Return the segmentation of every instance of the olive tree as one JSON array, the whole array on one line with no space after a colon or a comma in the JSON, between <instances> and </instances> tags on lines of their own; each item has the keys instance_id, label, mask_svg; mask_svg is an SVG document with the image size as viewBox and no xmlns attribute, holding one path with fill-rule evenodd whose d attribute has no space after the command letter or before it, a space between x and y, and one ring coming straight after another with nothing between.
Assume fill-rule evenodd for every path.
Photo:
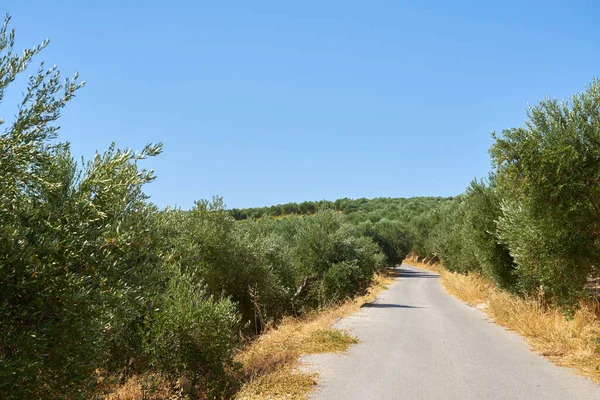
<instances>
[{"instance_id":1,"label":"olive tree","mask_svg":"<svg viewBox=\"0 0 600 400\"><path fill-rule=\"evenodd\" d=\"M154 210L147 202L141 186L155 178L152 173L138 168L137 161L160 153L160 146L148 146L140 153L112 148L80 167L71 157L68 144L57 142L58 120L62 110L84 84L76 79L62 79L57 67L46 68L42 65L29 79L14 120L6 124L0 138L0 288L0 398L63 398L84 397L94 386L98 369L110 367L113 356L122 353L123 335L153 288L144 284L153 280L159 261L153 253L148 215ZM0 30L0 102L4 99L5 91L48 44L47 40L38 46L18 54L14 48L15 32L8 29L8 16Z\"/></svg>"},{"instance_id":2,"label":"olive tree","mask_svg":"<svg viewBox=\"0 0 600 400\"><path fill-rule=\"evenodd\" d=\"M528 109L528 119L524 126L503 131L491 149L492 160L497 171L497 182L502 201L503 214L499 219L499 236L508 247L516 263L516 273L524 290L542 289L545 293L567 304L572 304L581 293L592 268L600 264L600 81L594 80L584 91L571 97L569 101L546 99Z\"/></svg>"}]
</instances>

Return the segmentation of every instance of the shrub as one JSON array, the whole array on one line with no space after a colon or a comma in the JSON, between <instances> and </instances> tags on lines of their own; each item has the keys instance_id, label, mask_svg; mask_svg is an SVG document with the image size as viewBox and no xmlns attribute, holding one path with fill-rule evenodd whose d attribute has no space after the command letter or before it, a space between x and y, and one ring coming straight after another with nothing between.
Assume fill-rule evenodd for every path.
<instances>
[{"instance_id":1,"label":"shrub","mask_svg":"<svg viewBox=\"0 0 600 400\"><path fill-rule=\"evenodd\" d=\"M367 280L368 282L367 272L362 270L356 259L350 261L343 261L338 263L332 264L328 270L324 274L322 282L321 293L322 298L321 301L324 304L331 302L339 302L344 300L352 294L359 293L364 287Z\"/></svg>"},{"instance_id":2,"label":"shrub","mask_svg":"<svg viewBox=\"0 0 600 400\"><path fill-rule=\"evenodd\" d=\"M492 176L488 185L484 182L473 181L467 189L463 198L464 215L462 224L463 228L462 234L465 247L469 248L475 256L478 266L485 275L497 284L506 288L511 288L515 284L514 267L514 262L506 245L500 241L497 225L498 219L502 217L502 212L499 198L493 187L494 180Z\"/></svg>"},{"instance_id":3,"label":"shrub","mask_svg":"<svg viewBox=\"0 0 600 400\"><path fill-rule=\"evenodd\" d=\"M437 223L430 236L429 245L433 250L433 256L438 257L448 269L464 273L481 269L472 248L467 245L464 236L464 225L466 209L463 197L462 196L451 202L442 204L433 211L436 215L435 219Z\"/></svg>"},{"instance_id":4,"label":"shrub","mask_svg":"<svg viewBox=\"0 0 600 400\"><path fill-rule=\"evenodd\" d=\"M407 255L411 248L410 238L407 230L405 221L397 220L392 220L385 218L373 224L366 224L363 229L364 235L372 238L374 242L378 244L381 248L386 257L387 264L395 264L401 262Z\"/></svg>"},{"instance_id":5,"label":"shrub","mask_svg":"<svg viewBox=\"0 0 600 400\"><path fill-rule=\"evenodd\" d=\"M377 245L369 238L362 236L357 236L354 228L344 223L344 217L331 210L323 210L311 217L303 218L295 238L295 255L305 284L313 282L310 288L304 291L300 288L296 293L306 293L301 302L303 307L319 307L359 293L367 287L372 277L373 273L384 266L384 256ZM348 280L351 274L353 279Z\"/></svg>"},{"instance_id":6,"label":"shrub","mask_svg":"<svg viewBox=\"0 0 600 400\"><path fill-rule=\"evenodd\" d=\"M156 301L154 313L149 316L149 330L145 338L145 348L152 368L166 375L173 381L182 377L189 379L194 387L198 387L202 392L210 396L221 396L227 392L233 381L235 370L233 359L233 353L239 343L237 334L240 318L234 305L229 299L218 299L208 296L204 287L193 274L183 273L175 267L169 279L166 289Z\"/></svg>"},{"instance_id":7,"label":"shrub","mask_svg":"<svg viewBox=\"0 0 600 400\"><path fill-rule=\"evenodd\" d=\"M224 294L236 304L249 331L260 332L262 323L267 319L280 316L289 303L286 299L290 291L282 284L282 280L275 272L282 265L273 265L277 257L272 250L273 241L262 236L253 234L224 210L222 199L216 197L212 202L201 201L189 212L174 210L163 215L164 226L162 235L165 239L165 251L171 260L181 266L183 272L195 272L203 280L207 293L217 297Z\"/></svg>"}]
</instances>

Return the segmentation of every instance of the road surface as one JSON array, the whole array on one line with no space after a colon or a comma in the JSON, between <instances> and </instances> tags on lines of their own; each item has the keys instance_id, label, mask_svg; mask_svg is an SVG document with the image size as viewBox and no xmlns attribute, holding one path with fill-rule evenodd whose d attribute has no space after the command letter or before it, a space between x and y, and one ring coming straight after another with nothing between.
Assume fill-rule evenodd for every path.
<instances>
[{"instance_id":1,"label":"road surface","mask_svg":"<svg viewBox=\"0 0 600 400\"><path fill-rule=\"evenodd\" d=\"M563 399L567 400L600 399L600 387L566 368L555 366L544 358L531 352L522 338L487 320L484 313L447 294L441 285L438 274L403 264L398 268L396 282L373 303L365 305L359 312L340 321L335 327L347 329L359 338L360 343L353 346L345 354L318 354L303 357L304 369L320 373L319 385L310 397L314 399L348 400L391 399L504 399Z\"/></svg>"}]
</instances>

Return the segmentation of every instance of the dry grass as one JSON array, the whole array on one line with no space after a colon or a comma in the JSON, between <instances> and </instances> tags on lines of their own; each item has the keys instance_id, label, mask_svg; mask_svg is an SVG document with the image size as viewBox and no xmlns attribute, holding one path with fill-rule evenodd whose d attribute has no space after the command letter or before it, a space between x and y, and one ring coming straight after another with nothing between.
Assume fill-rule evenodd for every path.
<instances>
[{"instance_id":1,"label":"dry grass","mask_svg":"<svg viewBox=\"0 0 600 400\"><path fill-rule=\"evenodd\" d=\"M119 386L116 391L110 393L103 398L107 400L153 400L176 399L182 398L182 391L175 388L164 378L157 374L150 374L143 376L135 376L127 380L124 384Z\"/></svg>"},{"instance_id":2,"label":"dry grass","mask_svg":"<svg viewBox=\"0 0 600 400\"><path fill-rule=\"evenodd\" d=\"M282 367L266 374L257 376L246 384L237 395L236 399L254 400L277 399L304 399L312 389L316 383L315 376L297 372L290 367Z\"/></svg>"},{"instance_id":3,"label":"dry grass","mask_svg":"<svg viewBox=\"0 0 600 400\"><path fill-rule=\"evenodd\" d=\"M329 352L343 352L357 340L345 332L330 328L336 321L359 310L362 305L374 300L377 294L393 281L391 274L382 274L377 276L367 295L348 301L340 306L332 307L320 312L316 312L299 319L287 318L276 327L268 331L237 355L237 361L241 362L248 381L235 397L240 400L269 399L304 399L316 383L316 375L299 372L296 368L300 355Z\"/></svg>"},{"instance_id":4,"label":"dry grass","mask_svg":"<svg viewBox=\"0 0 600 400\"><path fill-rule=\"evenodd\" d=\"M571 318L566 318L560 309L546 306L536 298L522 298L499 289L488 280L478 274L464 275L451 272L438 265L432 265L406 260L406 263L434 271L440 274L442 283L449 293L474 306L485 304L485 311L499 324L525 337L535 352L545 356L558 365L574 368L578 372L600 385L600 306L597 301L582 302L580 307Z\"/></svg>"},{"instance_id":5,"label":"dry grass","mask_svg":"<svg viewBox=\"0 0 600 400\"><path fill-rule=\"evenodd\" d=\"M476 306L483 303L487 303L487 300L493 290L497 290L492 283L488 281L479 274L475 274L465 275L457 273L453 273L448 271L439 271L445 288L449 293L473 306Z\"/></svg>"}]
</instances>

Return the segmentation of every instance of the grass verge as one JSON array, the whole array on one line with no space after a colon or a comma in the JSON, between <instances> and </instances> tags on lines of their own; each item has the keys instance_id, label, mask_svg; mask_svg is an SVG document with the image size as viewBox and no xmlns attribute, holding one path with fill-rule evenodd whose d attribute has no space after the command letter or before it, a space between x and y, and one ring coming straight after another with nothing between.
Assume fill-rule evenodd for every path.
<instances>
[{"instance_id":1,"label":"grass verge","mask_svg":"<svg viewBox=\"0 0 600 400\"><path fill-rule=\"evenodd\" d=\"M492 282L478 274L465 275L448 271L440 265L418 262L408 259L404 263L427 269L440 274L442 283L447 292L471 305L481 309L493 318L495 322L525 337L534 351L550 359L555 364L573 368L576 372L589 378L596 384L600 384L600 306L597 300L588 300L581 303L579 308L572 317L567 318L560 309L548 306L535 298L523 298L497 288Z\"/></svg>"},{"instance_id":2,"label":"grass verge","mask_svg":"<svg viewBox=\"0 0 600 400\"><path fill-rule=\"evenodd\" d=\"M183 397L183 388L179 388L174 386L165 378L158 374L148 374L143 376L135 376L129 379L123 384L119 386L115 392L109 393L101 398L107 400L141 400L178 399ZM110 386L106 388L111 389Z\"/></svg>"},{"instance_id":3,"label":"grass verge","mask_svg":"<svg viewBox=\"0 0 600 400\"><path fill-rule=\"evenodd\" d=\"M330 328L339 319L358 311L363 304L373 301L378 293L393 282L392 274L383 273L376 276L373 284L366 295L350 300L340 305L307 315L301 318L287 318L275 327L266 332L239 353L236 360L242 363L247 382L236 395L237 400L271 399L304 399L316 383L317 375L299 372L297 369L299 357L304 354L331 352L343 352L352 344L357 342L355 338L345 332Z\"/></svg>"}]
</instances>

